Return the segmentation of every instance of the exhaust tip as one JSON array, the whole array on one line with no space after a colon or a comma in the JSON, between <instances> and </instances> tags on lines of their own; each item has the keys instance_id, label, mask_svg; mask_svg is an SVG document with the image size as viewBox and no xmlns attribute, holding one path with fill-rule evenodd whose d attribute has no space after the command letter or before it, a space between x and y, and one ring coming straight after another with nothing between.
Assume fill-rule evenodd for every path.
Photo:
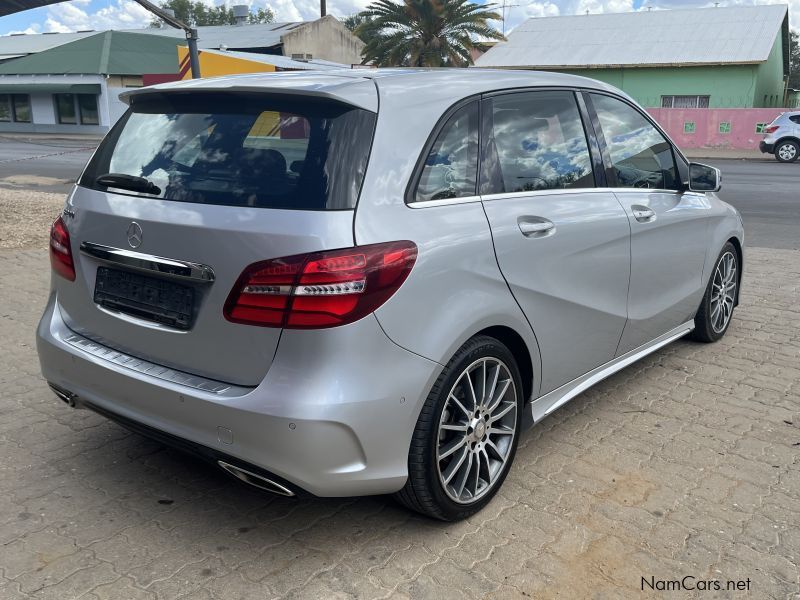
<instances>
[{"instance_id":1,"label":"exhaust tip","mask_svg":"<svg viewBox=\"0 0 800 600\"><path fill-rule=\"evenodd\" d=\"M71 392L52 383L48 382L48 385L58 398L72 408L76 408L78 404L78 396Z\"/></svg>"},{"instance_id":2,"label":"exhaust tip","mask_svg":"<svg viewBox=\"0 0 800 600\"><path fill-rule=\"evenodd\" d=\"M286 487L265 477L230 464L221 460L216 461L220 467L241 481L255 487L281 496L292 497L296 495L293 491Z\"/></svg>"}]
</instances>

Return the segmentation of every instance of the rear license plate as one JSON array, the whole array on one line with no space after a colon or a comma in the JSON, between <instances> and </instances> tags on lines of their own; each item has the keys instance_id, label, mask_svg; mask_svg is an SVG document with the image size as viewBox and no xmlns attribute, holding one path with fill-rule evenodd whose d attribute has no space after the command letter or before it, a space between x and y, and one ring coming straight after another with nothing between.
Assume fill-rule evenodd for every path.
<instances>
[{"instance_id":1,"label":"rear license plate","mask_svg":"<svg viewBox=\"0 0 800 600\"><path fill-rule=\"evenodd\" d=\"M174 328L184 330L189 329L191 325L194 305L194 291L191 287L167 280L100 266L97 271L94 299L96 304L109 309L167 325Z\"/></svg>"}]
</instances>

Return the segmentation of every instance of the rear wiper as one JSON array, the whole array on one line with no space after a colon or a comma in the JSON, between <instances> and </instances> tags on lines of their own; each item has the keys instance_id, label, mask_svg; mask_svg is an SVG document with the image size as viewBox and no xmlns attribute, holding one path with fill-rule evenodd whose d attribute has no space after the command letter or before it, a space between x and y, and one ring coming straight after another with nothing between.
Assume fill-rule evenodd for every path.
<instances>
[{"instance_id":1,"label":"rear wiper","mask_svg":"<svg viewBox=\"0 0 800 600\"><path fill-rule=\"evenodd\" d=\"M107 173L96 177L95 184L106 188L110 187L157 195L161 194L161 189L146 178L137 176L115 173Z\"/></svg>"}]
</instances>

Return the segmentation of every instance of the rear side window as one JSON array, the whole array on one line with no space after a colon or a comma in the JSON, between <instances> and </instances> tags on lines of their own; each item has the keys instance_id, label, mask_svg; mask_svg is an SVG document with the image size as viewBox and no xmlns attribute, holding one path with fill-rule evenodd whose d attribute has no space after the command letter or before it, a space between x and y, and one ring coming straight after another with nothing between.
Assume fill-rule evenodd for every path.
<instances>
[{"instance_id":1,"label":"rear side window","mask_svg":"<svg viewBox=\"0 0 800 600\"><path fill-rule=\"evenodd\" d=\"M574 94L567 91L536 91L496 96L486 100L480 190L483 195L514 192L593 187L594 180L586 137Z\"/></svg>"},{"instance_id":2,"label":"rear side window","mask_svg":"<svg viewBox=\"0 0 800 600\"><path fill-rule=\"evenodd\" d=\"M603 95L592 94L592 101L599 120L619 187L629 187L678 190L678 180L676 166L671 145L655 127L639 112L629 105L617 99Z\"/></svg>"},{"instance_id":3,"label":"rear side window","mask_svg":"<svg viewBox=\"0 0 800 600\"><path fill-rule=\"evenodd\" d=\"M132 107L104 141L82 177L80 184L87 187L150 198L218 205L311 210L352 209L356 204L366 168L376 119L374 113L330 101L289 101L266 95L195 94L190 95L168 94L134 100ZM146 179L159 188L159 193L142 193L98 185L97 178L108 173L127 175Z\"/></svg>"},{"instance_id":4,"label":"rear side window","mask_svg":"<svg viewBox=\"0 0 800 600\"><path fill-rule=\"evenodd\" d=\"M456 110L447 121L437 136L425 160L412 201L436 200L472 196L476 194L479 112L478 102L474 101Z\"/></svg>"},{"instance_id":5,"label":"rear side window","mask_svg":"<svg viewBox=\"0 0 800 600\"><path fill-rule=\"evenodd\" d=\"M800 124L800 115L793 115L789 117L790 120L796 124Z\"/></svg>"}]
</instances>

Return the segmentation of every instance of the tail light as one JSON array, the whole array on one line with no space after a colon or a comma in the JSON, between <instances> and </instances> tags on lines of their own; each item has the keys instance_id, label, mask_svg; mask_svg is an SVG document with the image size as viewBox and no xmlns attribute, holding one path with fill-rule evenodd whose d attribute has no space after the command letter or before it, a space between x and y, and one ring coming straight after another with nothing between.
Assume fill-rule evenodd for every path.
<instances>
[{"instance_id":1,"label":"tail light","mask_svg":"<svg viewBox=\"0 0 800 600\"><path fill-rule=\"evenodd\" d=\"M763 129L763 133L767 134L771 134L778 130L780 126L776 125L771 125L769 126L768 126Z\"/></svg>"},{"instance_id":2,"label":"tail light","mask_svg":"<svg viewBox=\"0 0 800 600\"><path fill-rule=\"evenodd\" d=\"M50 260L53 271L66 279L70 281L74 281L76 276L70 243L70 239L68 231L62 217L60 215L54 222L51 228L50 235Z\"/></svg>"},{"instance_id":3,"label":"tail light","mask_svg":"<svg viewBox=\"0 0 800 600\"><path fill-rule=\"evenodd\" d=\"M393 295L406 279L417 257L417 246L409 241L398 241L280 258L253 264L247 267L239 278L225 303L224 317L231 322L270 327L297 329L328 328L353 322L374 311Z\"/></svg>"}]
</instances>

